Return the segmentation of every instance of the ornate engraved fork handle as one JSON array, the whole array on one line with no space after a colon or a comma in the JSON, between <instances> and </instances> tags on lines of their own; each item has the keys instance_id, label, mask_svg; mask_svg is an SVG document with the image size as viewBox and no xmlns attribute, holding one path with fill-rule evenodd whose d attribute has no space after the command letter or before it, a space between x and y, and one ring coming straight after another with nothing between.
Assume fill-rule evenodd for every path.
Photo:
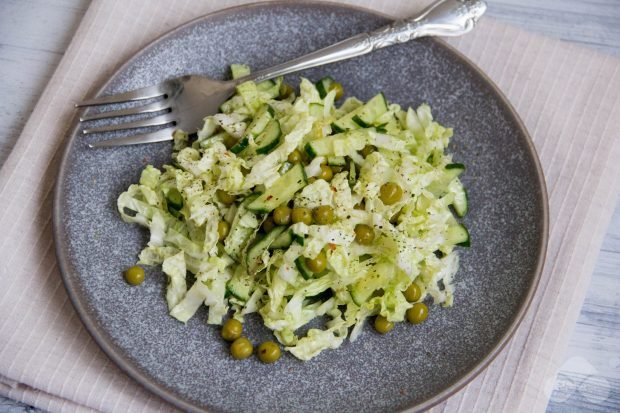
<instances>
[{"instance_id":1,"label":"ornate engraved fork handle","mask_svg":"<svg viewBox=\"0 0 620 413\"><path fill-rule=\"evenodd\" d=\"M395 22L388 26L370 33L368 39L370 51L400 43L404 43L417 38L427 36L459 36L467 33L473 29L478 20L486 10L486 2L479 0L445 0L433 4L420 15L414 18Z\"/></svg>"},{"instance_id":2,"label":"ornate engraved fork handle","mask_svg":"<svg viewBox=\"0 0 620 413\"><path fill-rule=\"evenodd\" d=\"M465 34L472 30L478 20L486 10L486 3L482 0L440 0L433 4L418 16L410 19L395 22L388 26L369 33L363 33L285 63L263 70L256 72L249 76L239 79L238 83L248 80L260 81L318 66L360 56L380 48L426 36L457 36Z\"/></svg>"}]
</instances>

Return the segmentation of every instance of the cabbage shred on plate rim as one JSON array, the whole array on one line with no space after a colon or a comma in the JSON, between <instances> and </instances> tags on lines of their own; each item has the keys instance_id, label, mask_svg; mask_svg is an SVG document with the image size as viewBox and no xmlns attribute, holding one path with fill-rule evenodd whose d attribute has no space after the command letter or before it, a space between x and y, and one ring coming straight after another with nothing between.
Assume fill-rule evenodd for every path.
<instances>
[{"instance_id":1,"label":"cabbage shred on plate rim","mask_svg":"<svg viewBox=\"0 0 620 413\"><path fill-rule=\"evenodd\" d=\"M229 312L240 321L248 314L257 312L288 352L305 361L325 350L338 348L348 336L352 342L358 337L367 318L379 314L393 322L404 321L406 311L414 304L407 301L402 293L414 281L421 290L423 299L445 306L453 305L453 278L459 266L455 245L469 246L467 230L456 218L466 211L466 194L457 176L462 169L445 151L453 132L434 121L428 104L404 110L397 104L386 104L384 112L361 112L365 104L352 96L336 107L336 90L328 91L302 77L298 96L280 97L282 79L260 83L247 82L240 84L235 95L221 106L222 113L207 117L195 140L182 131L175 132L172 161L161 170L149 165L143 170L138 184L131 185L118 199L118 208L123 220L150 228L150 240L139 256L139 265L161 265L168 278L166 297L170 315L186 323L204 303L208 308L208 324L221 324ZM302 166L307 179L289 201L291 206L313 208L324 205L332 206L336 220L330 225L294 224L282 231L294 239L288 247L259 250L248 263L248 253L262 238L260 227L268 214L249 210L243 202L253 195L278 186L278 180L294 167L286 159L295 150L316 155ZM256 133L258 116L266 116L265 107L281 128L276 145L258 152L261 142ZM298 270L297 259L312 259L323 250L327 258L327 271L309 277ZM387 182L395 182L404 190L400 201L385 206L379 196L380 187ZM353 113L362 113L373 123L341 131L337 121ZM375 235L372 245L361 245L354 241L356 224L370 225ZM339 162L341 169L330 182L315 178L324 162ZM300 328L321 315L328 318L323 329L311 328L303 337L296 333ZM218 222L225 221L233 226L224 242L218 241ZM219 189L237 197L233 205L224 205L215 194ZM224 145L245 140L246 147L235 154ZM370 144L377 149L364 157L359 151ZM172 202L169 195L177 190L183 199ZM234 283L243 287L242 294L235 294ZM187 282L188 271L195 276L195 283ZM312 153L313 143L323 154Z\"/></svg>"}]
</instances>

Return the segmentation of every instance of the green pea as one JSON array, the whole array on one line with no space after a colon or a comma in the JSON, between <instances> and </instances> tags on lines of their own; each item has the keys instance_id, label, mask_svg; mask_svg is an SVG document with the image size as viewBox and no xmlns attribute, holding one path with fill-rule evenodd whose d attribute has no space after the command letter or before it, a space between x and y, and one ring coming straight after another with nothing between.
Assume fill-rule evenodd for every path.
<instances>
[{"instance_id":1,"label":"green pea","mask_svg":"<svg viewBox=\"0 0 620 413\"><path fill-rule=\"evenodd\" d=\"M273 214L273 220L276 225L288 225L291 220L291 215L292 211L287 205L283 205L274 209Z\"/></svg>"},{"instance_id":2,"label":"green pea","mask_svg":"<svg viewBox=\"0 0 620 413\"><path fill-rule=\"evenodd\" d=\"M297 223L302 222L307 225L312 225L312 213L310 209L302 207L295 207L292 211L291 216L292 222Z\"/></svg>"},{"instance_id":3,"label":"green pea","mask_svg":"<svg viewBox=\"0 0 620 413\"><path fill-rule=\"evenodd\" d=\"M315 222L320 225L327 225L333 223L335 218L335 215L332 207L328 205L321 205L313 210L312 215Z\"/></svg>"},{"instance_id":4,"label":"green pea","mask_svg":"<svg viewBox=\"0 0 620 413\"><path fill-rule=\"evenodd\" d=\"M227 236L230 230L230 225L228 222L224 221L220 221L218 224L218 239L219 241L223 241Z\"/></svg>"},{"instance_id":5,"label":"green pea","mask_svg":"<svg viewBox=\"0 0 620 413\"><path fill-rule=\"evenodd\" d=\"M124 276L126 281L130 284L134 286L140 285L144 281L145 277L145 273L143 268L139 266L132 266L125 271Z\"/></svg>"},{"instance_id":6,"label":"green pea","mask_svg":"<svg viewBox=\"0 0 620 413\"><path fill-rule=\"evenodd\" d=\"M374 324L375 330L381 334L385 334L392 330L394 327L394 323L389 321L384 317L380 315L378 315L375 319Z\"/></svg>"},{"instance_id":7,"label":"green pea","mask_svg":"<svg viewBox=\"0 0 620 413\"><path fill-rule=\"evenodd\" d=\"M264 363L274 363L279 359L281 355L281 351L279 346L275 342L271 341L267 341L260 344L257 350L257 354L259 359Z\"/></svg>"},{"instance_id":8,"label":"green pea","mask_svg":"<svg viewBox=\"0 0 620 413\"><path fill-rule=\"evenodd\" d=\"M391 205L399 201L403 194L402 188L397 184L393 182L387 182L380 187L380 194L379 196L382 202L386 205Z\"/></svg>"},{"instance_id":9,"label":"green pea","mask_svg":"<svg viewBox=\"0 0 620 413\"><path fill-rule=\"evenodd\" d=\"M287 158L287 161L294 164L297 163L301 162L303 159L302 155L299 150L295 150L289 154Z\"/></svg>"},{"instance_id":10,"label":"green pea","mask_svg":"<svg viewBox=\"0 0 620 413\"><path fill-rule=\"evenodd\" d=\"M414 282L404 291L404 295L408 302L415 302L421 299L421 290L419 286Z\"/></svg>"},{"instance_id":11,"label":"green pea","mask_svg":"<svg viewBox=\"0 0 620 413\"><path fill-rule=\"evenodd\" d=\"M311 259L306 259L306 266L314 273L319 273L325 270L327 263L327 258L324 252L322 250L315 258Z\"/></svg>"},{"instance_id":12,"label":"green pea","mask_svg":"<svg viewBox=\"0 0 620 413\"><path fill-rule=\"evenodd\" d=\"M357 224L354 229L355 233L355 241L362 245L370 245L373 241L375 236L372 227L364 224Z\"/></svg>"},{"instance_id":13,"label":"green pea","mask_svg":"<svg viewBox=\"0 0 620 413\"><path fill-rule=\"evenodd\" d=\"M251 342L245 337L239 337L232 342L230 349L231 354L234 359L240 360L248 358L253 352L253 346Z\"/></svg>"},{"instance_id":14,"label":"green pea","mask_svg":"<svg viewBox=\"0 0 620 413\"><path fill-rule=\"evenodd\" d=\"M427 319L428 315L428 307L423 303L415 303L412 307L407 310L406 315L408 321L413 324L419 324L423 322Z\"/></svg>"},{"instance_id":15,"label":"green pea","mask_svg":"<svg viewBox=\"0 0 620 413\"><path fill-rule=\"evenodd\" d=\"M218 197L219 201L226 205L231 205L235 200L235 196L230 194L225 191L217 189L216 194L217 198Z\"/></svg>"},{"instance_id":16,"label":"green pea","mask_svg":"<svg viewBox=\"0 0 620 413\"><path fill-rule=\"evenodd\" d=\"M333 177L333 171L331 167L327 165L321 165L320 167L321 171L317 177L318 179L322 179L326 181L330 181Z\"/></svg>"},{"instance_id":17,"label":"green pea","mask_svg":"<svg viewBox=\"0 0 620 413\"><path fill-rule=\"evenodd\" d=\"M242 323L235 319L229 319L223 324L221 331L221 336L227 341L233 341L241 337L243 327Z\"/></svg>"}]
</instances>

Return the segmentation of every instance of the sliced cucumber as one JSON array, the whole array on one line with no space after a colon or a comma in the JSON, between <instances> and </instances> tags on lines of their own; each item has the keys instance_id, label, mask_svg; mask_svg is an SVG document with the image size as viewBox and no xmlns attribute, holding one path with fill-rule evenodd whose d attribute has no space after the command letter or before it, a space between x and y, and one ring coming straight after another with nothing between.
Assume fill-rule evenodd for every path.
<instances>
[{"instance_id":1,"label":"sliced cucumber","mask_svg":"<svg viewBox=\"0 0 620 413\"><path fill-rule=\"evenodd\" d=\"M256 149L256 153L261 154L267 154L276 147L279 143L281 135L281 129L280 125L278 121L273 118L267 125L264 131L258 135L255 139Z\"/></svg>"},{"instance_id":2,"label":"sliced cucumber","mask_svg":"<svg viewBox=\"0 0 620 413\"><path fill-rule=\"evenodd\" d=\"M307 185L307 178L302 164L297 164L275 181L273 185L257 198L249 204L247 208L251 211L263 213L267 213L290 200L294 197L295 193Z\"/></svg>"},{"instance_id":3,"label":"sliced cucumber","mask_svg":"<svg viewBox=\"0 0 620 413\"><path fill-rule=\"evenodd\" d=\"M226 285L226 290L233 296L241 301L246 302L250 297L254 284L254 277L244 271L239 266L239 270L236 271Z\"/></svg>"},{"instance_id":4,"label":"sliced cucumber","mask_svg":"<svg viewBox=\"0 0 620 413\"><path fill-rule=\"evenodd\" d=\"M321 138L313 141L306 144L305 149L306 153L312 158L317 156L321 156L328 155L333 153L333 137L327 138Z\"/></svg>"},{"instance_id":5,"label":"sliced cucumber","mask_svg":"<svg viewBox=\"0 0 620 413\"><path fill-rule=\"evenodd\" d=\"M176 187L171 187L168 191L165 196L169 209L172 208L177 210L181 210L184 204L183 197L182 195Z\"/></svg>"},{"instance_id":6,"label":"sliced cucumber","mask_svg":"<svg viewBox=\"0 0 620 413\"><path fill-rule=\"evenodd\" d=\"M269 246L269 250L280 249L286 249L292 244L293 240L293 235L292 231L288 230L282 232Z\"/></svg>"},{"instance_id":7,"label":"sliced cucumber","mask_svg":"<svg viewBox=\"0 0 620 413\"><path fill-rule=\"evenodd\" d=\"M331 166L345 166L346 164L346 160L344 156L327 156L327 164Z\"/></svg>"},{"instance_id":8,"label":"sliced cucumber","mask_svg":"<svg viewBox=\"0 0 620 413\"><path fill-rule=\"evenodd\" d=\"M352 188L354 187L357 181L357 178L356 167L354 162L350 162L349 168L348 179L349 186Z\"/></svg>"},{"instance_id":9,"label":"sliced cucumber","mask_svg":"<svg viewBox=\"0 0 620 413\"><path fill-rule=\"evenodd\" d=\"M436 196L441 196L448 192L448 187L450 183L462 173L465 169L464 165L459 163L451 163L446 166L442 175L426 188Z\"/></svg>"},{"instance_id":10,"label":"sliced cucumber","mask_svg":"<svg viewBox=\"0 0 620 413\"><path fill-rule=\"evenodd\" d=\"M371 127L378 118L388 111L388 107L387 102L383 93L379 93L370 100L361 108L360 112L353 116L352 120L360 126L364 128Z\"/></svg>"},{"instance_id":11,"label":"sliced cucumber","mask_svg":"<svg viewBox=\"0 0 620 413\"><path fill-rule=\"evenodd\" d=\"M315 83L315 86L318 92L321 99L324 99L331 89L331 87L334 82L334 80L330 77L328 76L321 79Z\"/></svg>"},{"instance_id":12,"label":"sliced cucumber","mask_svg":"<svg viewBox=\"0 0 620 413\"><path fill-rule=\"evenodd\" d=\"M314 274L307 266L305 257L300 257L295 260L296 267L302 276L305 280L308 280L314 277Z\"/></svg>"},{"instance_id":13,"label":"sliced cucumber","mask_svg":"<svg viewBox=\"0 0 620 413\"><path fill-rule=\"evenodd\" d=\"M457 216L461 217L465 216L468 210L468 197L466 189L458 178L455 178L448 186L448 192L454 195L454 200L452 205Z\"/></svg>"},{"instance_id":14,"label":"sliced cucumber","mask_svg":"<svg viewBox=\"0 0 620 413\"><path fill-rule=\"evenodd\" d=\"M465 170L465 166L463 164L459 163L452 163L447 165L446 165L445 169L450 171L454 171L450 173L456 174L453 176L455 177L459 175L459 174Z\"/></svg>"},{"instance_id":15,"label":"sliced cucumber","mask_svg":"<svg viewBox=\"0 0 620 413\"><path fill-rule=\"evenodd\" d=\"M264 268L261 257L265 251L269 249L270 245L285 231L286 227L282 226L279 226L274 228L264 237L253 244L248 250L246 257L246 265L250 274L255 274Z\"/></svg>"},{"instance_id":16,"label":"sliced cucumber","mask_svg":"<svg viewBox=\"0 0 620 413\"><path fill-rule=\"evenodd\" d=\"M365 146L368 140L368 133L364 130L357 131L350 131L313 140L305 145L305 151L310 157L323 156L333 156L337 154L337 149L344 147L360 150ZM337 156L342 156L342 153Z\"/></svg>"},{"instance_id":17,"label":"sliced cucumber","mask_svg":"<svg viewBox=\"0 0 620 413\"><path fill-rule=\"evenodd\" d=\"M304 246L305 242L305 236L303 235L293 233L293 240L297 243L302 246Z\"/></svg>"},{"instance_id":18,"label":"sliced cucumber","mask_svg":"<svg viewBox=\"0 0 620 413\"><path fill-rule=\"evenodd\" d=\"M242 64L231 64L230 68L231 70L232 78L234 79L238 79L246 76L250 74L251 72L250 68L248 65Z\"/></svg>"},{"instance_id":19,"label":"sliced cucumber","mask_svg":"<svg viewBox=\"0 0 620 413\"><path fill-rule=\"evenodd\" d=\"M276 86L276 82L275 82L272 80L266 80L257 84L257 89L261 91L266 91Z\"/></svg>"},{"instance_id":20,"label":"sliced cucumber","mask_svg":"<svg viewBox=\"0 0 620 413\"><path fill-rule=\"evenodd\" d=\"M359 129L360 125L356 123L353 119L359 113L363 110L363 106L362 106L346 114L331 124L332 131L335 133L341 133L350 130Z\"/></svg>"},{"instance_id":21,"label":"sliced cucumber","mask_svg":"<svg viewBox=\"0 0 620 413\"><path fill-rule=\"evenodd\" d=\"M279 77L274 80L268 80L261 82L257 84L257 90L260 92L266 92L270 98L274 99L278 97L280 92L280 88L283 78Z\"/></svg>"},{"instance_id":22,"label":"sliced cucumber","mask_svg":"<svg viewBox=\"0 0 620 413\"><path fill-rule=\"evenodd\" d=\"M391 265L384 263L379 263L364 277L351 286L350 292L353 300L358 306L360 306L367 302L372 296L374 292L385 286L389 280L394 269Z\"/></svg>"},{"instance_id":23,"label":"sliced cucumber","mask_svg":"<svg viewBox=\"0 0 620 413\"><path fill-rule=\"evenodd\" d=\"M379 93L362 106L348 113L332 123L332 130L337 133L340 133L349 130L364 128L372 126L376 119L383 115L388 110L387 103L383 94L384 93Z\"/></svg>"},{"instance_id":24,"label":"sliced cucumber","mask_svg":"<svg viewBox=\"0 0 620 413\"><path fill-rule=\"evenodd\" d=\"M243 137L233 146L231 147L230 151L236 154L240 153L248 147L249 143L249 138L247 137Z\"/></svg>"},{"instance_id":25,"label":"sliced cucumber","mask_svg":"<svg viewBox=\"0 0 620 413\"><path fill-rule=\"evenodd\" d=\"M247 81L236 85L236 93L242 97L246 107L249 109L251 113L256 113L259 109L261 105L261 101L259 97L257 85L251 81Z\"/></svg>"},{"instance_id":26,"label":"sliced cucumber","mask_svg":"<svg viewBox=\"0 0 620 413\"><path fill-rule=\"evenodd\" d=\"M309 107L309 114L314 117L317 118L323 118L324 114L324 105L319 103L310 103L308 109Z\"/></svg>"},{"instance_id":27,"label":"sliced cucumber","mask_svg":"<svg viewBox=\"0 0 620 413\"><path fill-rule=\"evenodd\" d=\"M466 247L470 247L470 237L469 232L466 227L462 224L457 224L448 227L445 237L448 242L458 246Z\"/></svg>"},{"instance_id":28,"label":"sliced cucumber","mask_svg":"<svg viewBox=\"0 0 620 413\"><path fill-rule=\"evenodd\" d=\"M274 110L268 105L263 105L258 111L256 115L248 127L247 130L246 136L243 137L229 150L235 154L239 154L249 147L249 133L254 137L259 136L267 127L274 117Z\"/></svg>"}]
</instances>

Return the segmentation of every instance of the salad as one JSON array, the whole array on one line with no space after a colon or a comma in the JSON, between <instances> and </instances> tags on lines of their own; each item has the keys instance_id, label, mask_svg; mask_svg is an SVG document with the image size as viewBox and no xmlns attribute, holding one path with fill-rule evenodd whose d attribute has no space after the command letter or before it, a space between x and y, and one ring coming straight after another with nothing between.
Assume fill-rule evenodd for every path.
<instances>
[{"instance_id":1,"label":"salad","mask_svg":"<svg viewBox=\"0 0 620 413\"><path fill-rule=\"evenodd\" d=\"M453 131L435 122L427 104L405 110L380 93L365 102L351 96L338 105L343 89L333 78L326 77L314 83L302 77L298 94L281 79L240 83L235 95L221 105L221 113L205 117L203 128L194 135L175 131L172 158L161 170L149 165L143 170L139 181L118 197L118 208L123 220L149 228L150 240L139 256L138 265L160 265L168 278L166 298L170 315L185 324L203 304L208 307L208 324L224 324L221 336L230 341L233 358L244 358L252 354L252 344L241 334L245 315L257 312L280 344L265 342L257 349L262 361L271 362L280 357L280 345L297 358L307 361L326 349L339 348L347 337L354 342L371 316L377 332L386 333L398 322L407 320L416 325L427 318L429 303L452 306L454 293L453 278L458 268L457 246L469 246L469 231L457 220L467 212L467 194L458 176L465 168L445 152ZM140 267L132 267L125 275L129 283L139 284L145 276ZM327 320L322 328L311 328L303 335L298 331L319 316ZM250 73L246 65L232 65L233 78Z\"/></svg>"}]
</instances>

